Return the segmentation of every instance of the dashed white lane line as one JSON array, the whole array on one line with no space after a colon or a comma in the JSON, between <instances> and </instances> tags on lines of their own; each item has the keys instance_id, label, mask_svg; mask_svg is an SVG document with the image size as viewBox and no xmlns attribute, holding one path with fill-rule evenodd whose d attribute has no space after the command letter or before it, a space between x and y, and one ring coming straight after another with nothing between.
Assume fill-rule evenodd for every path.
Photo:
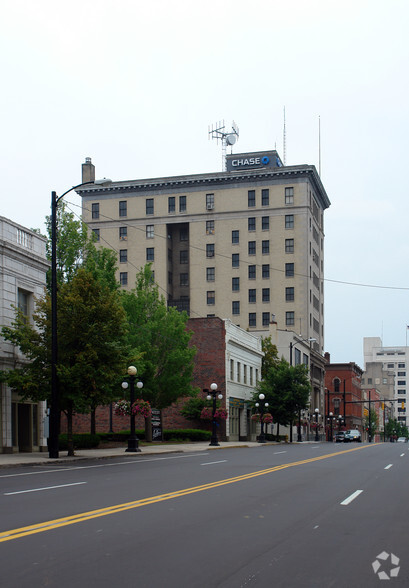
<instances>
[{"instance_id":1,"label":"dashed white lane line","mask_svg":"<svg viewBox=\"0 0 409 588\"><path fill-rule=\"evenodd\" d=\"M362 490L358 490L356 491L343 501L339 504L344 505L348 505L364 491Z\"/></svg>"},{"instance_id":2,"label":"dashed white lane line","mask_svg":"<svg viewBox=\"0 0 409 588\"><path fill-rule=\"evenodd\" d=\"M86 484L88 482L76 482L78 483L73 483L61 485L53 486L38 488L19 491L4 493L5 496L7 496L26 493L43 491L46 490L50 490L60 488L73 486Z\"/></svg>"},{"instance_id":3,"label":"dashed white lane line","mask_svg":"<svg viewBox=\"0 0 409 588\"><path fill-rule=\"evenodd\" d=\"M390 469L393 465L394 464L390 464L388 465L383 469L387 470Z\"/></svg>"}]
</instances>

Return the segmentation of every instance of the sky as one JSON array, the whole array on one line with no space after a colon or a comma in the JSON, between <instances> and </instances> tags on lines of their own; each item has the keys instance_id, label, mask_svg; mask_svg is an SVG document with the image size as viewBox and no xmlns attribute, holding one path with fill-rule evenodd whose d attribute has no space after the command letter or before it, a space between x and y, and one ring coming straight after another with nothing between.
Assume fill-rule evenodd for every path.
<instances>
[{"instance_id":1,"label":"sky","mask_svg":"<svg viewBox=\"0 0 409 588\"><path fill-rule=\"evenodd\" d=\"M208 126L224 119L229 130L234 119L241 133L233 152L259 151L276 148L283 159L284 107L286 124L286 165L309 164L316 165L332 205L325 213L325 350L330 353L332 362L354 362L363 368L363 337L381 337L385 346L407 344L409 284L408 187L403 177L407 167L409 124L408 102L409 4L406 0L309 0L209 0L200 3L189 0L71 0L63 3L52 0L1 0L0 39L0 63L2 78L0 97L1 129L0 138L2 189L0 215L31 228L44 229L45 218L50 212L51 190L61 194L81 181L81 164L90 156L96 167L96 177L123 180L222 171L221 145L208 139ZM73 192L65 198L74 212L80 214L80 200Z\"/></svg>"}]
</instances>

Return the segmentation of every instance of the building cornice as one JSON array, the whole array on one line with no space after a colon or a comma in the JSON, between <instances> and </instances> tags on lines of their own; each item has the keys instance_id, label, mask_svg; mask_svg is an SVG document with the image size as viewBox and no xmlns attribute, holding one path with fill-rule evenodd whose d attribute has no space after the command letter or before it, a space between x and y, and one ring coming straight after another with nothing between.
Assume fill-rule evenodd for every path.
<instances>
[{"instance_id":1,"label":"building cornice","mask_svg":"<svg viewBox=\"0 0 409 588\"><path fill-rule=\"evenodd\" d=\"M236 172L219 172L208 174L200 174L137 180L114 182L107 187L88 185L75 191L83 197L93 197L97 194L106 195L156 191L161 190L176 190L181 191L185 188L200 187L212 189L237 184L249 184L263 181L270 182L303 178L308 178L313 186L324 210L330 206L330 202L315 166L311 165L298 165L300 166L283 167L272 170L258 169Z\"/></svg>"}]
</instances>

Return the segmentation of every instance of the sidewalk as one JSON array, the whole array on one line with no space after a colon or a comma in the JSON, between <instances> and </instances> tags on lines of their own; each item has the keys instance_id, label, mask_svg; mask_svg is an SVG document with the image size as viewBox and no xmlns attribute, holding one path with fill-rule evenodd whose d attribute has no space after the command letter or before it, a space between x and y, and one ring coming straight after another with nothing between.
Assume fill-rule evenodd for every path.
<instances>
[{"instance_id":1,"label":"sidewalk","mask_svg":"<svg viewBox=\"0 0 409 588\"><path fill-rule=\"evenodd\" d=\"M237 448L262 447L268 445L275 445L278 443L270 442L263 444L256 442L220 442L220 446L209 446L209 442L205 442L178 444L173 444L141 447L141 452L134 453L130 452L126 452L126 445L120 447L105 449L79 449L75 451L75 456L68 458L66 450L59 452L59 458L49 458L47 452L24 453L0 454L0 468L28 465L33 465L66 463L89 459L123 458L130 459L128 458L137 459L142 456L175 453L203 452L229 448Z\"/></svg>"}]
</instances>

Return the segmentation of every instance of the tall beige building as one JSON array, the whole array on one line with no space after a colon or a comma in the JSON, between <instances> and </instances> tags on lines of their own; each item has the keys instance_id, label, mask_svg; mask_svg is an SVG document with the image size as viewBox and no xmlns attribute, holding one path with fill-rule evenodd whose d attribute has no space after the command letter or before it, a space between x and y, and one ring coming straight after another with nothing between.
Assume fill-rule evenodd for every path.
<instances>
[{"instance_id":1,"label":"tall beige building","mask_svg":"<svg viewBox=\"0 0 409 588\"><path fill-rule=\"evenodd\" d=\"M231 319L233 323L258 335L268 336L273 320L280 329L292 331L304 339L314 338L312 350L322 357L324 346L324 210L329 207L330 202L315 167L311 165L283 166L276 151L267 151L227 155L225 172L114 182L107 187L90 184L78 190L82 197L84 220L95 233L101 244L118 252L118 279L124 288L134 288L136 273L145 264L151 262L156 282L169 304L186 310L191 317L217 316ZM82 168L83 182L95 181L95 168L88 157Z\"/></svg>"}]
</instances>

